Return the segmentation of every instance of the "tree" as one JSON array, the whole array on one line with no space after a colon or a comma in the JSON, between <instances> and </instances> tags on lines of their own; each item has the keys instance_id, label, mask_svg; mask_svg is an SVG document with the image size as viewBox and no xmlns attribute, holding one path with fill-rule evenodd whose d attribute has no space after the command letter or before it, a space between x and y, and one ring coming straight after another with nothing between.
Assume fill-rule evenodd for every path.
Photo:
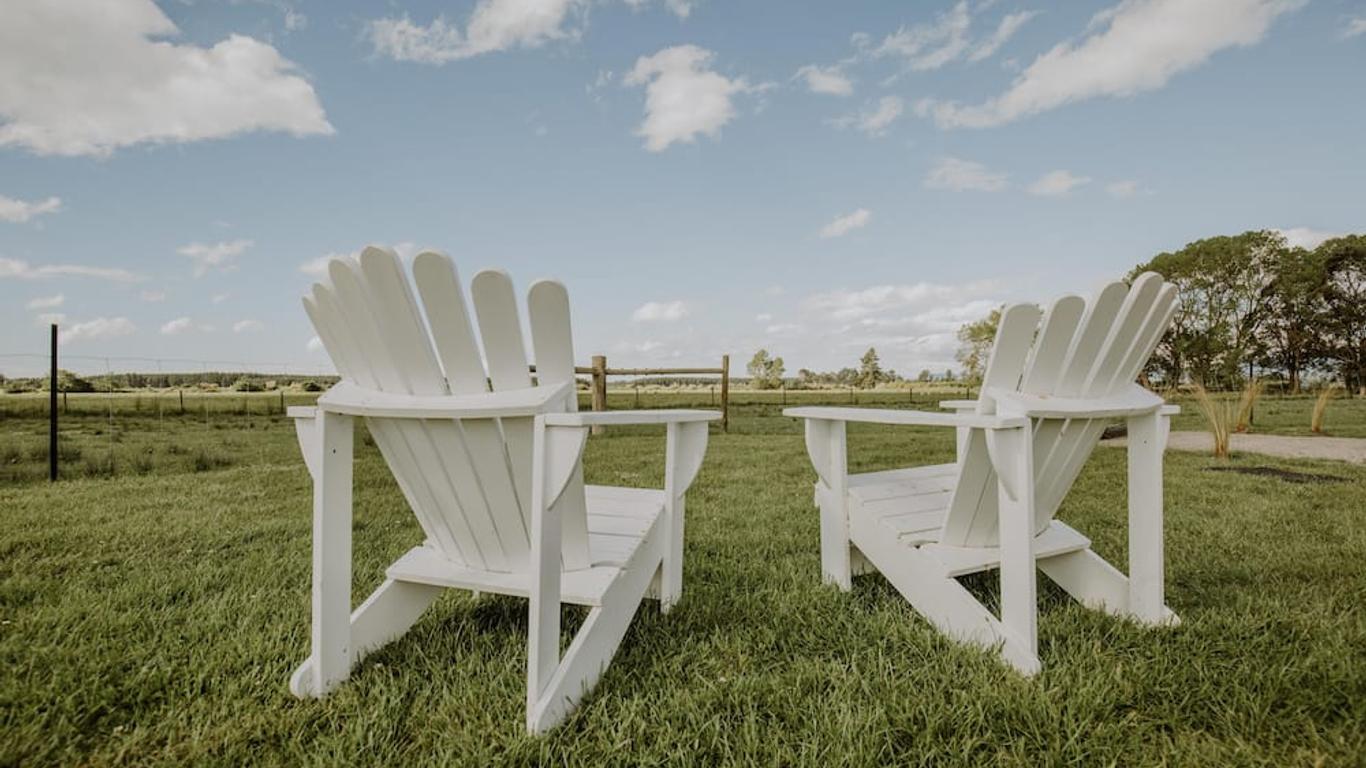
<instances>
[{"instance_id":1,"label":"tree","mask_svg":"<svg viewBox=\"0 0 1366 768\"><path fill-rule=\"evenodd\" d=\"M953 369L946 369L943 375L943 380L946 382L955 382L955 375Z\"/></svg>"},{"instance_id":2,"label":"tree","mask_svg":"<svg viewBox=\"0 0 1366 768\"><path fill-rule=\"evenodd\" d=\"M748 363L747 369L752 385L757 389L769 389L776 388L781 385L784 372L784 364L781 357L771 357L766 349L759 349Z\"/></svg>"},{"instance_id":3,"label":"tree","mask_svg":"<svg viewBox=\"0 0 1366 768\"><path fill-rule=\"evenodd\" d=\"M920 382L928 382L932 380L932 374L929 369L922 369L917 376L917 380Z\"/></svg>"},{"instance_id":4,"label":"tree","mask_svg":"<svg viewBox=\"0 0 1366 768\"><path fill-rule=\"evenodd\" d=\"M858 388L873 388L886 379L886 375L881 369L879 359L875 349L870 347L860 359L860 366L856 381Z\"/></svg>"},{"instance_id":5,"label":"tree","mask_svg":"<svg viewBox=\"0 0 1366 768\"><path fill-rule=\"evenodd\" d=\"M960 346L955 356L956 360L962 364L964 377L971 383L979 382L984 374L985 366L996 336L1002 308L995 308L983 319L961 326L957 334Z\"/></svg>"},{"instance_id":6,"label":"tree","mask_svg":"<svg viewBox=\"0 0 1366 768\"><path fill-rule=\"evenodd\" d=\"M1135 269L1131 277L1146 271L1156 272L1178 287L1178 307L1170 330L1164 337L1150 366L1167 382L1180 382L1186 375L1208 387L1234 387L1241 381L1244 364L1258 352L1258 337L1267 313L1268 290L1277 264L1287 251L1285 238L1277 231L1249 231L1240 235L1215 237L1196 241L1175 252L1163 253Z\"/></svg>"},{"instance_id":7,"label":"tree","mask_svg":"<svg viewBox=\"0 0 1366 768\"><path fill-rule=\"evenodd\" d=\"M1294 248L1285 250L1280 259L1271 267L1272 279L1267 289L1266 315L1260 325L1259 342L1262 364L1285 371L1290 392L1299 392L1302 373L1322 361L1325 353L1325 335L1323 331L1325 316L1325 290L1326 276L1324 258L1320 253Z\"/></svg>"},{"instance_id":8,"label":"tree","mask_svg":"<svg viewBox=\"0 0 1366 768\"><path fill-rule=\"evenodd\" d=\"M1325 307L1323 326L1326 334L1326 356L1337 364L1347 387L1366 393L1366 235L1354 235L1324 241L1315 252L1323 260L1325 275L1324 297Z\"/></svg>"}]
</instances>

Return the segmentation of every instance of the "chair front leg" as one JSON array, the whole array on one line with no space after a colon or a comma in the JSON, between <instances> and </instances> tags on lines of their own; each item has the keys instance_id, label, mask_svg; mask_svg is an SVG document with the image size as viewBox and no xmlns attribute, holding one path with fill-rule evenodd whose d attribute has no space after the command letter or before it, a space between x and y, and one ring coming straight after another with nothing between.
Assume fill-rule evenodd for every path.
<instances>
[{"instance_id":1,"label":"chair front leg","mask_svg":"<svg viewBox=\"0 0 1366 768\"><path fill-rule=\"evenodd\" d=\"M1032 429L1026 427L987 431L991 459L998 478L998 498L1000 563L1001 622L1031 656L1037 656L1037 576L1034 552L1036 487L1034 473Z\"/></svg>"},{"instance_id":2,"label":"chair front leg","mask_svg":"<svg viewBox=\"0 0 1366 768\"><path fill-rule=\"evenodd\" d=\"M352 478L354 417L321 411L317 417L314 429L317 470L314 475L313 506L312 642L313 676L311 691L315 696L322 696L349 676L351 664L351 634Z\"/></svg>"},{"instance_id":3,"label":"chair front leg","mask_svg":"<svg viewBox=\"0 0 1366 768\"><path fill-rule=\"evenodd\" d=\"M1127 419L1128 441L1129 573L1129 612L1135 618L1146 623L1164 622L1167 613L1164 606L1163 479L1163 456L1169 417L1154 412Z\"/></svg>"},{"instance_id":4,"label":"chair front leg","mask_svg":"<svg viewBox=\"0 0 1366 768\"><path fill-rule=\"evenodd\" d=\"M668 535L660 571L659 595L661 611L666 613L680 598L682 593L685 510L685 494L695 478L705 455L708 438L708 426L706 422L668 423L666 431L665 506L666 523Z\"/></svg>"},{"instance_id":5,"label":"chair front leg","mask_svg":"<svg viewBox=\"0 0 1366 768\"><path fill-rule=\"evenodd\" d=\"M822 486L817 495L820 512L821 564L823 581L835 585L846 592L852 588L847 489L847 447L845 422L821 419L807 419L806 424L806 446Z\"/></svg>"}]
</instances>

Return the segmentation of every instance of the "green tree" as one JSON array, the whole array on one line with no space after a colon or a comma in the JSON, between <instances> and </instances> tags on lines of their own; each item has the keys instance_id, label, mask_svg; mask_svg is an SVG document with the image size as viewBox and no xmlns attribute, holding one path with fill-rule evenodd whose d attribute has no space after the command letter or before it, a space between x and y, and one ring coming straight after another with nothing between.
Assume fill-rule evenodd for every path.
<instances>
[{"instance_id":1,"label":"green tree","mask_svg":"<svg viewBox=\"0 0 1366 768\"><path fill-rule=\"evenodd\" d=\"M1135 269L1131 277L1146 271L1156 272L1178 287L1178 306L1171 329L1165 335L1150 366L1166 381L1177 382L1187 376L1209 387L1236 387L1242 378L1244 365L1259 352L1258 340L1265 317L1276 264L1288 249L1283 235L1274 231L1252 231L1234 236L1222 236L1196 241L1175 252L1163 253Z\"/></svg>"},{"instance_id":2,"label":"green tree","mask_svg":"<svg viewBox=\"0 0 1366 768\"><path fill-rule=\"evenodd\" d=\"M1299 392L1302 373L1321 362L1325 353L1325 294L1326 274L1323 254L1298 248L1284 250L1278 261L1271 267L1272 279L1267 289L1266 313L1260 325L1259 342L1262 351L1261 362L1268 366L1285 372L1289 389L1293 392Z\"/></svg>"},{"instance_id":3,"label":"green tree","mask_svg":"<svg viewBox=\"0 0 1366 768\"><path fill-rule=\"evenodd\" d=\"M943 380L946 382L955 382L955 375L953 369L946 369L943 375Z\"/></svg>"},{"instance_id":4,"label":"green tree","mask_svg":"<svg viewBox=\"0 0 1366 768\"><path fill-rule=\"evenodd\" d=\"M989 354L994 342L1000 320L1002 308L995 308L983 319L961 326L957 334L960 345L955 357L958 362L963 365L963 376L971 383L981 382Z\"/></svg>"},{"instance_id":5,"label":"green tree","mask_svg":"<svg viewBox=\"0 0 1366 768\"><path fill-rule=\"evenodd\" d=\"M928 382L932 380L932 374L929 369L922 369L919 373L917 377L917 381L922 382Z\"/></svg>"},{"instance_id":6,"label":"green tree","mask_svg":"<svg viewBox=\"0 0 1366 768\"><path fill-rule=\"evenodd\" d=\"M1366 395L1366 235L1354 235L1324 241L1315 252L1323 261L1325 274L1323 327L1326 335L1326 354L1339 368L1346 385Z\"/></svg>"},{"instance_id":7,"label":"green tree","mask_svg":"<svg viewBox=\"0 0 1366 768\"><path fill-rule=\"evenodd\" d=\"M784 364L781 357L771 357L766 349L759 349L746 366L753 387L757 389L769 389L776 388L781 385L784 372Z\"/></svg>"},{"instance_id":8,"label":"green tree","mask_svg":"<svg viewBox=\"0 0 1366 768\"><path fill-rule=\"evenodd\" d=\"M874 348L870 347L860 359L860 365L856 381L858 388L872 388L886 380L886 374L882 371L879 358Z\"/></svg>"}]
</instances>

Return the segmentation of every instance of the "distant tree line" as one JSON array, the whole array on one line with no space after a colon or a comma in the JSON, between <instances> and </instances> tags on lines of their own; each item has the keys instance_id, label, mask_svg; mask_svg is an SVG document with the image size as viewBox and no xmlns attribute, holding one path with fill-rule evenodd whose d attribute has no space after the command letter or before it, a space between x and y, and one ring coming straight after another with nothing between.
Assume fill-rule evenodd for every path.
<instances>
[{"instance_id":1,"label":"distant tree line","mask_svg":"<svg viewBox=\"0 0 1366 768\"><path fill-rule=\"evenodd\" d=\"M1171 326L1142 375L1147 379L1169 385L1194 382L1211 389L1238 389L1251 377L1281 381L1289 392L1299 391L1307 374L1317 374L1340 381L1346 388L1366 393L1366 235L1352 235L1329 239L1312 250L1289 245L1282 233L1267 230L1198 240L1175 252L1162 253L1132 270L1130 280L1146 270L1156 272L1179 288L1178 307ZM999 308L983 319L960 327L958 357L968 379L979 380L994 339L1000 315Z\"/></svg>"},{"instance_id":2,"label":"distant tree line","mask_svg":"<svg viewBox=\"0 0 1366 768\"><path fill-rule=\"evenodd\" d=\"M832 387L869 389L877 386L907 381L895 371L882 368L879 356L875 349L871 347L860 358L857 367L847 367L831 372L819 372L805 368L798 369L795 378L784 378L785 368L783 358L771 356L767 349L759 349L747 365L750 386L757 389L774 389L784 385L794 389L815 389ZM925 369L919 376L919 381L929 381L935 378ZM953 380L953 373L950 369L944 375L945 380Z\"/></svg>"},{"instance_id":3,"label":"distant tree line","mask_svg":"<svg viewBox=\"0 0 1366 768\"><path fill-rule=\"evenodd\" d=\"M260 374L236 372L158 373L120 373L83 376L64 369L58 371L58 391L74 393L120 391L152 389L209 389L253 392L292 388L308 391L323 391L338 379L334 376ZM0 375L0 389L13 393L29 391L47 391L51 384L48 376L9 378Z\"/></svg>"}]
</instances>

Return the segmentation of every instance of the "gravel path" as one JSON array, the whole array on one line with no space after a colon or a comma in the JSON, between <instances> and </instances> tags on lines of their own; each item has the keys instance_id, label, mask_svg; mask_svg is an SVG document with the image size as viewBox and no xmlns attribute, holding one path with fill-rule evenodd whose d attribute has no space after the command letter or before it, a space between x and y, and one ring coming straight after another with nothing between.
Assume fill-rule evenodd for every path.
<instances>
[{"instance_id":1,"label":"gravel path","mask_svg":"<svg viewBox=\"0 0 1366 768\"><path fill-rule=\"evenodd\" d=\"M1233 434L1231 438L1231 451L1236 452L1256 453L1282 457L1338 460L1366 465L1366 439L1358 438L1310 437L1258 434ZM1209 453L1212 449L1212 439L1208 433L1195 431L1173 431L1170 436L1168 449ZM1122 446L1126 444L1125 437L1103 441L1108 445Z\"/></svg>"}]
</instances>

